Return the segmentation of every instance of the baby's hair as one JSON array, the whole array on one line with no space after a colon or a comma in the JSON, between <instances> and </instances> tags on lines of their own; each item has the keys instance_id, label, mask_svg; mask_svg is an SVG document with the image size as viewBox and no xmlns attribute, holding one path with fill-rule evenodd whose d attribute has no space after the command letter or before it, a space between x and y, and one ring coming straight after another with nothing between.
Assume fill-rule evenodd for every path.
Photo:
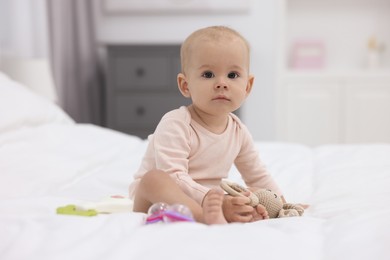
<instances>
[{"instance_id":1,"label":"baby's hair","mask_svg":"<svg viewBox=\"0 0 390 260\"><path fill-rule=\"evenodd\" d=\"M188 62L188 57L192 47L193 43L197 40L207 40L218 41L227 40L238 39L242 40L246 47L248 52L248 56L249 58L250 47L248 41L239 33L233 29L225 26L212 26L203 28L196 31L186 38L181 47L180 53L181 59L181 67L182 73L186 73L185 72Z\"/></svg>"}]
</instances>

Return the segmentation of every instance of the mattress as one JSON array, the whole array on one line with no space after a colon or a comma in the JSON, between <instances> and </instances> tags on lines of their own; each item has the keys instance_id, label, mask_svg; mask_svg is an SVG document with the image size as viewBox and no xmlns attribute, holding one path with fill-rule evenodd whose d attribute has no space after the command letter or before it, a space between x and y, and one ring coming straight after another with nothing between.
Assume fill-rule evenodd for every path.
<instances>
[{"instance_id":1,"label":"mattress","mask_svg":"<svg viewBox=\"0 0 390 260\"><path fill-rule=\"evenodd\" d=\"M0 259L226 259L330 259L390 259L390 144L385 143L345 145L328 145L312 147L294 143L270 142L256 142L259 154L289 202L306 203L310 205L302 217L272 219L249 223L232 223L225 225L207 225L189 222L145 225L146 214L127 211L109 214L100 214L89 217L57 214L56 209L64 205L96 202L113 195L127 196L128 187L139 165L148 141L98 126L87 124L77 124L57 106L0 74ZM233 181L243 182L233 166L228 178Z\"/></svg>"}]
</instances>

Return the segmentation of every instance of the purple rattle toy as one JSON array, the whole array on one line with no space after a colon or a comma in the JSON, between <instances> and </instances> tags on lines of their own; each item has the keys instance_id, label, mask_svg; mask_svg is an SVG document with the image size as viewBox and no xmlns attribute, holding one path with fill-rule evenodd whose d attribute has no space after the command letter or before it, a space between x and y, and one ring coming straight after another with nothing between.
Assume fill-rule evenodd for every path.
<instances>
[{"instance_id":1,"label":"purple rattle toy","mask_svg":"<svg viewBox=\"0 0 390 260\"><path fill-rule=\"evenodd\" d=\"M192 214L189 208L185 206L180 204L168 205L164 203L160 202L154 204L149 208L148 213L145 224L151 224L161 222L165 223L180 222L194 222Z\"/></svg>"}]
</instances>

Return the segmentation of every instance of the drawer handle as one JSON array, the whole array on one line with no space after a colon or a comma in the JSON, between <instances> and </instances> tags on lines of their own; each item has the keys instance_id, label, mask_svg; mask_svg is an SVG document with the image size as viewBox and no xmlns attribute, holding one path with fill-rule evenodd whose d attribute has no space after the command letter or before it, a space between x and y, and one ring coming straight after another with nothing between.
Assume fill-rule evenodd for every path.
<instances>
[{"instance_id":1,"label":"drawer handle","mask_svg":"<svg viewBox=\"0 0 390 260\"><path fill-rule=\"evenodd\" d=\"M139 107L136 107L136 115L139 116L143 116L145 113L145 108L141 106L137 106Z\"/></svg>"},{"instance_id":2,"label":"drawer handle","mask_svg":"<svg viewBox=\"0 0 390 260\"><path fill-rule=\"evenodd\" d=\"M145 69L143 68L137 68L136 71L135 70L137 76L139 77L143 77L145 74Z\"/></svg>"}]
</instances>

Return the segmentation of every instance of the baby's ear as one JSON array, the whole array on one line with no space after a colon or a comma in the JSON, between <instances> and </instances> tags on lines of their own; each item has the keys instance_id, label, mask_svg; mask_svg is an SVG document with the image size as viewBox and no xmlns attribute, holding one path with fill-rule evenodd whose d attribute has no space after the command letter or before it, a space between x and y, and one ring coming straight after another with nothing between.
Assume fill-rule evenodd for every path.
<instances>
[{"instance_id":1,"label":"baby's ear","mask_svg":"<svg viewBox=\"0 0 390 260\"><path fill-rule=\"evenodd\" d=\"M254 81L254 75L250 74L248 78L248 80L246 90L246 96L249 96L250 92L251 92Z\"/></svg>"},{"instance_id":2,"label":"baby's ear","mask_svg":"<svg viewBox=\"0 0 390 260\"><path fill-rule=\"evenodd\" d=\"M178 87L183 96L189 98L191 97L190 92L188 88L188 83L186 77L183 73L179 73L177 77L177 81Z\"/></svg>"}]
</instances>

